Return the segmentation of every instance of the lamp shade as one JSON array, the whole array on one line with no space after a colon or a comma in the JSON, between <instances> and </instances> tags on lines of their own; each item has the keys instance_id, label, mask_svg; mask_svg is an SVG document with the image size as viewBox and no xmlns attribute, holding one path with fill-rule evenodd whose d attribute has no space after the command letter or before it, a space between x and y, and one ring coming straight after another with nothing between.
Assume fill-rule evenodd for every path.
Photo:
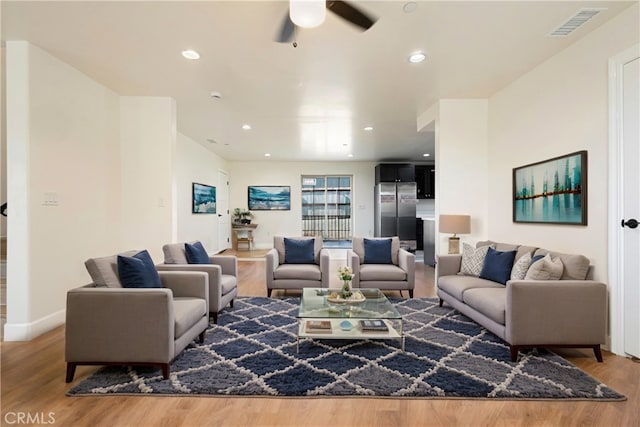
<instances>
[{"instance_id":1,"label":"lamp shade","mask_svg":"<svg viewBox=\"0 0 640 427\"><path fill-rule=\"evenodd\" d=\"M470 234L470 215L439 215L439 231L442 233L465 234Z\"/></svg>"},{"instance_id":2,"label":"lamp shade","mask_svg":"<svg viewBox=\"0 0 640 427\"><path fill-rule=\"evenodd\" d=\"M316 27L324 22L326 14L326 0L290 0L289 13L292 22L299 27L308 28Z\"/></svg>"}]
</instances>

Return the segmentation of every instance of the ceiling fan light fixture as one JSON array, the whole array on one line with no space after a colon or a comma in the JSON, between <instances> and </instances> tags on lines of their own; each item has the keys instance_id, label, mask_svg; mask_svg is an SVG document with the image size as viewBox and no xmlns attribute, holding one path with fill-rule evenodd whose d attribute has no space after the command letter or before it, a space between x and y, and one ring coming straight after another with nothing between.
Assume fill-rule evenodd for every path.
<instances>
[{"instance_id":1,"label":"ceiling fan light fixture","mask_svg":"<svg viewBox=\"0 0 640 427\"><path fill-rule=\"evenodd\" d=\"M311 28L319 26L324 22L326 15L326 0L290 0L289 13L292 22L299 27L307 28Z\"/></svg>"}]
</instances>

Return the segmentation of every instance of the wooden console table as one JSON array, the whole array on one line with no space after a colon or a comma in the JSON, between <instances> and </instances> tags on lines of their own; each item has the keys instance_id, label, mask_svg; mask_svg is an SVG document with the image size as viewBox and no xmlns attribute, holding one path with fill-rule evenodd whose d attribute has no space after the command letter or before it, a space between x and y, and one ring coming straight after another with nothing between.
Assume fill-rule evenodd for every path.
<instances>
[{"instance_id":1,"label":"wooden console table","mask_svg":"<svg viewBox=\"0 0 640 427\"><path fill-rule=\"evenodd\" d=\"M253 244L253 231L257 228L257 224L244 224L240 225L232 224L232 246L234 250L238 250L238 243L243 243L247 244L248 250L252 250Z\"/></svg>"}]
</instances>

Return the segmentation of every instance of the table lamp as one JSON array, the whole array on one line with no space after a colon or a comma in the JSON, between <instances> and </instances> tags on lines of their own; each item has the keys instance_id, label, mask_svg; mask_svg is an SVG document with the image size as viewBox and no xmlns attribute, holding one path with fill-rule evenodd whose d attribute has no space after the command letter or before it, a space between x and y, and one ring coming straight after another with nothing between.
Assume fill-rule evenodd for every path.
<instances>
[{"instance_id":1,"label":"table lamp","mask_svg":"<svg viewBox=\"0 0 640 427\"><path fill-rule=\"evenodd\" d=\"M444 233L453 233L453 236L449 238L449 254L458 254L460 247L458 234L470 234L470 215L443 215L445 214L439 216L439 232Z\"/></svg>"}]
</instances>

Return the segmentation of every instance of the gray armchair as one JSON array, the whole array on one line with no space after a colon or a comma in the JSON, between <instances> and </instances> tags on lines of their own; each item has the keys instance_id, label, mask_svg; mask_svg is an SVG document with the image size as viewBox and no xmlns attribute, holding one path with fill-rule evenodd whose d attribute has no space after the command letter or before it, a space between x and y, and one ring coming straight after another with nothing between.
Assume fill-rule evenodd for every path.
<instances>
[{"instance_id":1,"label":"gray armchair","mask_svg":"<svg viewBox=\"0 0 640 427\"><path fill-rule=\"evenodd\" d=\"M271 296L273 289L300 289L309 287L324 288L329 288L329 282L330 259L328 251L322 248L323 244L323 240L321 236L309 237L292 237L292 239L315 239L313 246L313 263L288 263L285 251L285 246L284 237L280 236L274 236L274 247L266 255L266 274L267 292L269 297Z\"/></svg>"},{"instance_id":2,"label":"gray armchair","mask_svg":"<svg viewBox=\"0 0 640 427\"><path fill-rule=\"evenodd\" d=\"M353 237L352 242L352 249L348 250L347 255L347 264L353 271L352 287L357 288L377 288L383 290L398 290L402 294L402 290L408 290L410 298L413 298L413 292L415 285L415 255L401 248L398 236L391 238L391 252L390 263L378 264L380 263L365 263L365 246L363 237ZM388 238L374 238L377 239L390 239Z\"/></svg>"},{"instance_id":3,"label":"gray armchair","mask_svg":"<svg viewBox=\"0 0 640 427\"><path fill-rule=\"evenodd\" d=\"M118 276L117 255L107 257L91 259L85 263L94 283L67 291L65 343L65 359L67 363L66 382L72 382L77 365L146 365L159 366L165 379L169 378L171 361L197 337L203 342L208 323L208 275L200 272L159 272L162 288L123 288ZM135 251L121 254L129 256L135 255Z\"/></svg>"},{"instance_id":4,"label":"gray armchair","mask_svg":"<svg viewBox=\"0 0 640 427\"><path fill-rule=\"evenodd\" d=\"M238 278L237 257L231 256L214 255L209 257L210 264L189 264L186 255L184 243L172 243L163 246L164 257L164 264L159 264L155 267L160 271L198 271L207 273L209 277L209 312L215 324L217 322L218 314L228 305L233 308L233 300L237 297Z\"/></svg>"}]
</instances>

